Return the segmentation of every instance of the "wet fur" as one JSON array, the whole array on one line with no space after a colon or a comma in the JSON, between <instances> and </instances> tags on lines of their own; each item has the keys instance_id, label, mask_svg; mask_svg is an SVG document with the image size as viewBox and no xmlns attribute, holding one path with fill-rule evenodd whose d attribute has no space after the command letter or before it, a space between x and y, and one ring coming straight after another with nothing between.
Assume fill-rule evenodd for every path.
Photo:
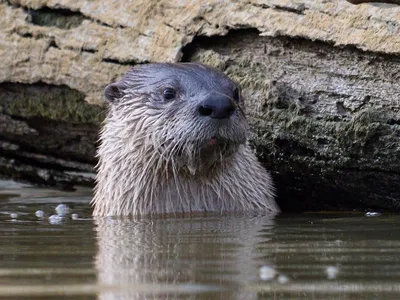
<instances>
[{"instance_id":1,"label":"wet fur","mask_svg":"<svg viewBox=\"0 0 400 300\"><path fill-rule=\"evenodd\" d=\"M115 215L120 216L162 213L187 213L201 211L268 211L275 212L279 210L274 200L274 189L270 175L259 163L246 142L248 127L243 111L243 101L237 103L236 113L229 120L213 121L206 117L199 117L196 109L198 101L208 93L219 93L228 91L235 85L226 76L211 68L198 64L151 64L132 68L123 79L108 90L115 99L112 102L101 133L98 155L99 159L93 203L95 207L93 214L99 216ZM165 102L160 97L160 91L167 86L178 87L179 96L175 101ZM218 135L217 143L210 145L206 143L215 135Z\"/></svg>"}]
</instances>

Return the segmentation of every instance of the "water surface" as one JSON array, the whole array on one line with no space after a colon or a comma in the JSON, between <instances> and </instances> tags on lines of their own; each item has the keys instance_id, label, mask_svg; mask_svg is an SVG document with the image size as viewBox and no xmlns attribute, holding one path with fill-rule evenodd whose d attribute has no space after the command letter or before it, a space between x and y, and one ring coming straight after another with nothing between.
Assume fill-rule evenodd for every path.
<instances>
[{"instance_id":1,"label":"water surface","mask_svg":"<svg viewBox=\"0 0 400 300\"><path fill-rule=\"evenodd\" d=\"M0 299L400 299L400 275L400 216L386 214L368 218L364 213L306 214L270 216L266 215L238 215L154 218L138 220L108 218L92 220L89 203L91 196L90 190L82 189L73 193L40 189L0 180ZM71 211L62 219L48 219L60 203L68 205ZM34 214L38 209L46 213L46 217L41 219Z\"/></svg>"}]
</instances>

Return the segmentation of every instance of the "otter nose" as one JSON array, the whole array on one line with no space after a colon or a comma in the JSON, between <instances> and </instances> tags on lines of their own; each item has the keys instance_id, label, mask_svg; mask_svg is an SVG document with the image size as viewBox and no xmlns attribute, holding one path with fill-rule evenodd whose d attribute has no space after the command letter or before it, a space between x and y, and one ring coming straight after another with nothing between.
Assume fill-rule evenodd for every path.
<instances>
[{"instance_id":1,"label":"otter nose","mask_svg":"<svg viewBox=\"0 0 400 300\"><path fill-rule=\"evenodd\" d=\"M235 110L235 106L232 100L226 96L222 95L216 96L211 96L205 99L198 107L198 111L201 116L208 116L214 119L222 119L229 118L233 114Z\"/></svg>"}]
</instances>

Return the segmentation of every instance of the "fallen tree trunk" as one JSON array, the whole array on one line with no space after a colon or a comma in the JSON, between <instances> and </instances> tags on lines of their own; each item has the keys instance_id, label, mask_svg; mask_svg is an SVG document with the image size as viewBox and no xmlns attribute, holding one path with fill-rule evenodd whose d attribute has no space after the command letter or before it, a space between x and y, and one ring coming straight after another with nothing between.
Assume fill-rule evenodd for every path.
<instances>
[{"instance_id":1,"label":"fallen tree trunk","mask_svg":"<svg viewBox=\"0 0 400 300\"><path fill-rule=\"evenodd\" d=\"M257 1L228 3L219 1L210 1L178 6L168 1L110 3L106 10L101 2L89 5L86 1L55 0L51 1L15 0L0 4L0 10L5 17L0 22L0 61L4 67L0 71L0 175L8 177L71 188L74 184L92 184L97 131L104 115L102 91L105 85L125 72L132 64L150 61L200 61L221 69L242 85L252 129L251 143L265 166L272 171L278 188L279 203L284 210L351 209L379 209L400 210L400 124L399 79L400 9L375 7L366 4L355 5L342 1Z\"/></svg>"},{"instance_id":2,"label":"fallen tree trunk","mask_svg":"<svg viewBox=\"0 0 400 300\"><path fill-rule=\"evenodd\" d=\"M225 37L196 39L185 59L204 62L220 68L244 86L248 107L248 111L254 132L252 141L261 159L268 169L273 170L277 182L282 206L286 209L354 209L383 207L397 209L400 198L399 180L400 160L400 126L398 96L400 92L399 78L400 63L396 58L363 52L353 48L337 49L328 44L299 39L260 37L257 31L241 30L229 34Z\"/></svg>"}]
</instances>

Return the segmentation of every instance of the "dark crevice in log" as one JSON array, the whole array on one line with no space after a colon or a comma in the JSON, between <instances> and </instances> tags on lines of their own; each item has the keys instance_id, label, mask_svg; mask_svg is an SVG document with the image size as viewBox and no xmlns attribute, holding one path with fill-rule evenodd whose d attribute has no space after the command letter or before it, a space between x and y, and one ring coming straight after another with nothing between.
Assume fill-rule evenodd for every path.
<instances>
[{"instance_id":1,"label":"dark crevice in log","mask_svg":"<svg viewBox=\"0 0 400 300\"><path fill-rule=\"evenodd\" d=\"M300 15L304 15L305 13L306 8L304 4L301 4L296 7L287 7L275 5L272 7L276 10L279 10L294 13Z\"/></svg>"},{"instance_id":2,"label":"dark crevice in log","mask_svg":"<svg viewBox=\"0 0 400 300\"><path fill-rule=\"evenodd\" d=\"M48 48L51 48L60 49L56 43L54 39L51 39L48 45Z\"/></svg>"},{"instance_id":3,"label":"dark crevice in log","mask_svg":"<svg viewBox=\"0 0 400 300\"><path fill-rule=\"evenodd\" d=\"M400 120L399 119L395 120L397 119L390 119L386 122L390 125L400 125Z\"/></svg>"},{"instance_id":4,"label":"dark crevice in log","mask_svg":"<svg viewBox=\"0 0 400 300\"><path fill-rule=\"evenodd\" d=\"M251 3L251 5L265 9L269 9L273 8L275 10L293 13L300 15L304 15L304 10L305 12L306 8L304 4L301 4L296 7L283 6L275 5L260 4L256 3Z\"/></svg>"},{"instance_id":5,"label":"dark crevice in log","mask_svg":"<svg viewBox=\"0 0 400 300\"><path fill-rule=\"evenodd\" d=\"M120 24L108 24L103 22L99 20L86 15L79 11L76 11L65 8L54 8L46 6L41 7L36 9L16 3L13 3L9 0L5 0L4 2L13 7L22 8L26 13L28 17L27 21L31 23L39 26L50 27L50 26L55 27L62 29L70 29L75 28L80 26L84 20L90 20L102 26L113 28L125 28L127 27Z\"/></svg>"},{"instance_id":6,"label":"dark crevice in log","mask_svg":"<svg viewBox=\"0 0 400 300\"><path fill-rule=\"evenodd\" d=\"M44 7L36 10L32 9L27 9L25 10L29 16L29 21L33 24L40 26L50 27L48 26L56 27L62 29L69 29L79 27L83 21L87 18L79 12L75 12L67 9L53 9L46 7Z\"/></svg>"},{"instance_id":7,"label":"dark crevice in log","mask_svg":"<svg viewBox=\"0 0 400 300\"><path fill-rule=\"evenodd\" d=\"M138 64L133 60L124 60L124 61L111 58L103 58L102 61L104 62L116 64L121 65L132 66Z\"/></svg>"},{"instance_id":8,"label":"dark crevice in log","mask_svg":"<svg viewBox=\"0 0 400 300\"><path fill-rule=\"evenodd\" d=\"M400 0L386 0L382 1L374 0L346 0L349 2L353 4L357 4L368 3L384 3L400 5Z\"/></svg>"}]
</instances>

